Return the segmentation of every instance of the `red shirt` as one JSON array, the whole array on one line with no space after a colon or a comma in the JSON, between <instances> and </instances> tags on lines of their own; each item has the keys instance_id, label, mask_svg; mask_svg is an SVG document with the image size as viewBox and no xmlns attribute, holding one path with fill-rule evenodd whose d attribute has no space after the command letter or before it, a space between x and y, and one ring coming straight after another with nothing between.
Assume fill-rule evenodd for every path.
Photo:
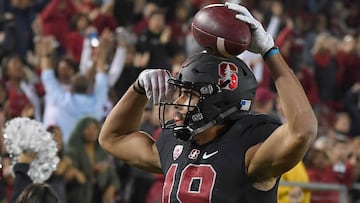
<instances>
[{"instance_id":1,"label":"red shirt","mask_svg":"<svg viewBox=\"0 0 360 203\"><path fill-rule=\"evenodd\" d=\"M356 82L360 81L360 70L359 66L360 62L360 57L358 54L352 53L346 53L342 51L339 51L337 55L338 68L337 79L337 83L341 85L343 85L347 88L348 88L353 84Z\"/></svg>"},{"instance_id":2,"label":"red shirt","mask_svg":"<svg viewBox=\"0 0 360 203\"><path fill-rule=\"evenodd\" d=\"M307 171L309 176L310 182L325 183L327 183L342 184L346 186L351 186L352 182L352 167L350 164L346 164L345 167L345 172L343 173L338 173L333 170L333 165L329 165L328 167L324 169L312 168L308 168ZM311 203L341 203L337 200L339 200L339 193L336 191L313 191L312 194L311 199Z\"/></svg>"},{"instance_id":3,"label":"red shirt","mask_svg":"<svg viewBox=\"0 0 360 203\"><path fill-rule=\"evenodd\" d=\"M114 32L117 26L117 22L114 16L113 15L99 14L93 21L93 23L97 29L98 33L100 33L101 34L105 28L109 29L109 30Z\"/></svg>"},{"instance_id":4,"label":"red shirt","mask_svg":"<svg viewBox=\"0 0 360 203\"><path fill-rule=\"evenodd\" d=\"M66 41L65 37L66 35L69 31L69 24L71 17L76 11L74 6L71 0L66 0L66 5L67 3L66 9L62 10L58 9L60 2L63 0L52 0L44 9L40 14L41 19L43 23L43 29L44 35L51 35L55 37L60 43L63 46L65 46L65 41Z\"/></svg>"},{"instance_id":5,"label":"red shirt","mask_svg":"<svg viewBox=\"0 0 360 203\"><path fill-rule=\"evenodd\" d=\"M75 61L79 63L81 58L81 55L83 47L83 43L84 37L77 31L71 31L73 32L69 32L66 36L66 41L65 45L66 53L72 56Z\"/></svg>"},{"instance_id":6,"label":"red shirt","mask_svg":"<svg viewBox=\"0 0 360 203\"><path fill-rule=\"evenodd\" d=\"M10 117L12 118L16 117L21 116L22 111L26 105L31 105L31 104L24 92L19 88L12 86L8 81L6 84L8 92L9 109Z\"/></svg>"}]
</instances>

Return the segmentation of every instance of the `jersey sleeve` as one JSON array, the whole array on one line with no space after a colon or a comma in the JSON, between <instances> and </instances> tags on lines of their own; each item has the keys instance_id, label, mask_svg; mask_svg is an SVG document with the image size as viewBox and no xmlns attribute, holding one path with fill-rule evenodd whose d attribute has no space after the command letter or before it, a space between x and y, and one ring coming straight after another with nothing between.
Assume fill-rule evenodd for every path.
<instances>
[{"instance_id":1,"label":"jersey sleeve","mask_svg":"<svg viewBox=\"0 0 360 203\"><path fill-rule=\"evenodd\" d=\"M282 123L278 120L274 118L267 115L256 115L247 121L251 123L248 127L244 132L246 137L247 147L245 148L248 148L259 143L263 142L271 135L274 130L278 128L281 124Z\"/></svg>"},{"instance_id":2,"label":"jersey sleeve","mask_svg":"<svg viewBox=\"0 0 360 203\"><path fill-rule=\"evenodd\" d=\"M251 134L255 135L258 139L259 142L263 142L264 141L271 135L274 130L278 128L281 124L274 119L269 118L264 121L266 122L260 123L255 127L254 126L251 130Z\"/></svg>"}]
</instances>

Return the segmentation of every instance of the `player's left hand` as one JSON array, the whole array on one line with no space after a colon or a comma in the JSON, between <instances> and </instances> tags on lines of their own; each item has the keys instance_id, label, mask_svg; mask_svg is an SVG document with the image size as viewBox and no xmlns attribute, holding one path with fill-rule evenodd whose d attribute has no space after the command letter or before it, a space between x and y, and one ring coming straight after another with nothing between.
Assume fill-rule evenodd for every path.
<instances>
[{"instance_id":1,"label":"player's left hand","mask_svg":"<svg viewBox=\"0 0 360 203\"><path fill-rule=\"evenodd\" d=\"M274 46L274 41L272 37L265 31L261 23L253 17L251 13L248 10L248 9L243 6L236 4L228 2L224 3L226 4L227 8L235 11L239 13L235 16L235 17L241 21L245 22L245 23L249 24L252 31L251 42L248 48L248 50L263 55Z\"/></svg>"}]
</instances>

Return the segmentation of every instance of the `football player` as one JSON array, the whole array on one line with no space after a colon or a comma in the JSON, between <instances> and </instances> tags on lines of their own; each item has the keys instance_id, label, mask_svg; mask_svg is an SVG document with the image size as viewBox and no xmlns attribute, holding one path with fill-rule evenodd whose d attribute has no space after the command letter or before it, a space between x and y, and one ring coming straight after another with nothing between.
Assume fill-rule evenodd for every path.
<instances>
[{"instance_id":1,"label":"football player","mask_svg":"<svg viewBox=\"0 0 360 203\"><path fill-rule=\"evenodd\" d=\"M283 59L271 36L265 32L260 22L255 19L245 7L236 4L226 3L227 8L238 12L236 18L249 24L252 30L252 39L248 51L261 54L269 67L279 95L287 122L283 124L269 116L251 113L251 108L257 84L253 74L244 62L235 57L225 58L203 53L196 54L185 61L179 73L174 78L165 70L146 70L141 73L137 80L116 105L105 120L99 139L101 146L112 155L132 165L152 172L163 173L165 177L162 198L162 202L213 202L272 203L277 202L277 189L280 176L298 163L311 145L317 133L317 120L299 81ZM144 106L149 99L160 106L160 120L163 128L162 133L156 142L147 134L138 130Z\"/></svg>"}]
</instances>

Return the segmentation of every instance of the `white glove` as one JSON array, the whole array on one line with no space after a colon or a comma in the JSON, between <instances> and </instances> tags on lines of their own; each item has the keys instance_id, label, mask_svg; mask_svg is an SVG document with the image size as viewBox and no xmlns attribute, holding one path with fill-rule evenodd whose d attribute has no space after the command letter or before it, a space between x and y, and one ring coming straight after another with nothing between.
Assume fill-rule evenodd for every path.
<instances>
[{"instance_id":1,"label":"white glove","mask_svg":"<svg viewBox=\"0 0 360 203\"><path fill-rule=\"evenodd\" d=\"M251 42L248 48L248 50L263 55L274 46L274 41L272 37L267 33L265 31L261 23L253 17L249 11L243 6L236 4L228 2L225 3L226 7L239 13L234 17L250 25L250 27L252 31Z\"/></svg>"},{"instance_id":2,"label":"white glove","mask_svg":"<svg viewBox=\"0 0 360 203\"><path fill-rule=\"evenodd\" d=\"M145 69L147 70L142 71L138 77L138 82L139 86L145 90L146 95L149 100L153 102L153 104L159 104L161 100L162 101L166 101L166 100L171 98L174 88L173 86L168 84L168 80L170 79L170 75L171 75L169 71L162 69Z\"/></svg>"}]
</instances>

